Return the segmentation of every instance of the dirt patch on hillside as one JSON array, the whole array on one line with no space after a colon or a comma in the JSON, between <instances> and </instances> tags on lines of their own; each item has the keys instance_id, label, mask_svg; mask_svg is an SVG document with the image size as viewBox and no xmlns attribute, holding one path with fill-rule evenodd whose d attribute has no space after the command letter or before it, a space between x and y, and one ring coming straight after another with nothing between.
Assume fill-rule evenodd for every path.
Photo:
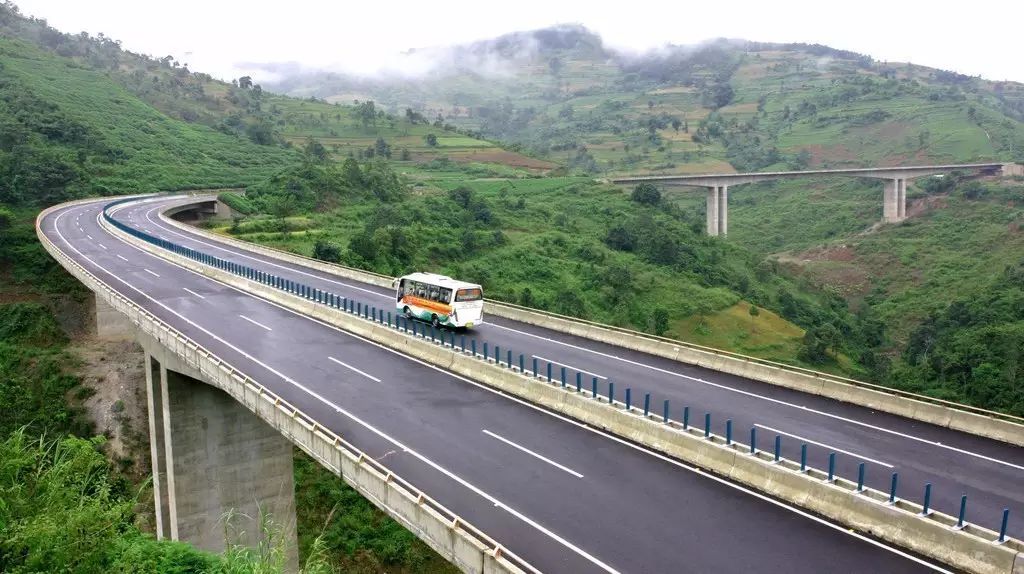
<instances>
[{"instance_id":1,"label":"dirt patch on hillside","mask_svg":"<svg viewBox=\"0 0 1024 574\"><path fill-rule=\"evenodd\" d=\"M75 395L90 394L80 404L89 419L94 423L96 432L105 435L108 440L105 446L108 455L121 469L138 481L150 474L148 413L145 386L144 355L140 346L133 341L105 341L92 338L84 338L75 342L68 350L82 361L77 370L83 385L89 391L76 390Z\"/></svg>"},{"instance_id":2,"label":"dirt patch on hillside","mask_svg":"<svg viewBox=\"0 0 1024 574\"><path fill-rule=\"evenodd\" d=\"M906 213L907 217L915 217L934 210L947 208L948 204L948 194L928 196L907 202Z\"/></svg>"}]
</instances>

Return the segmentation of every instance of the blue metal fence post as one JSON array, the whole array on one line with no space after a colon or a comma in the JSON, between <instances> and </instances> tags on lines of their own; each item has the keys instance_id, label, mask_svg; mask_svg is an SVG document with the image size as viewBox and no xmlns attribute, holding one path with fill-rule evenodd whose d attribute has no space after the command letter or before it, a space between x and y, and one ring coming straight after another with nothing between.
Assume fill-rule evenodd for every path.
<instances>
[{"instance_id":1,"label":"blue metal fence post","mask_svg":"<svg viewBox=\"0 0 1024 574\"><path fill-rule=\"evenodd\" d=\"M705 423L704 434L705 438L710 438L711 432L711 414L706 412L705 417Z\"/></svg>"},{"instance_id":2,"label":"blue metal fence post","mask_svg":"<svg viewBox=\"0 0 1024 574\"><path fill-rule=\"evenodd\" d=\"M436 330L432 322L430 326L431 341L435 341L436 337ZM485 357L486 355L486 342L485 344Z\"/></svg>"},{"instance_id":3,"label":"blue metal fence post","mask_svg":"<svg viewBox=\"0 0 1024 574\"><path fill-rule=\"evenodd\" d=\"M562 366L560 370L560 379L562 388L566 388L566 367Z\"/></svg>"},{"instance_id":4,"label":"blue metal fence post","mask_svg":"<svg viewBox=\"0 0 1024 574\"><path fill-rule=\"evenodd\" d=\"M805 473L807 466L807 444L805 443L801 445L801 464L800 471ZM778 460L778 458L775 459Z\"/></svg>"},{"instance_id":5,"label":"blue metal fence post","mask_svg":"<svg viewBox=\"0 0 1024 574\"><path fill-rule=\"evenodd\" d=\"M455 341L455 334L453 330L450 335L450 346L453 350L456 348Z\"/></svg>"},{"instance_id":6,"label":"blue metal fence post","mask_svg":"<svg viewBox=\"0 0 1024 574\"><path fill-rule=\"evenodd\" d=\"M932 485L930 482L925 484L925 488L923 508L921 514L923 516L927 516L930 512L930 504Z\"/></svg>"},{"instance_id":7,"label":"blue metal fence post","mask_svg":"<svg viewBox=\"0 0 1024 574\"><path fill-rule=\"evenodd\" d=\"M519 357L519 370L520 374L524 374L525 373L524 366L524 354L520 354Z\"/></svg>"},{"instance_id":8,"label":"blue metal fence post","mask_svg":"<svg viewBox=\"0 0 1024 574\"><path fill-rule=\"evenodd\" d=\"M472 356L475 358L477 355L477 342L474 338L471 342L471 346Z\"/></svg>"},{"instance_id":9,"label":"blue metal fence post","mask_svg":"<svg viewBox=\"0 0 1024 574\"><path fill-rule=\"evenodd\" d=\"M1000 543L1006 542L1006 534L1008 526L1008 521L1010 509L1005 507L1003 510L1002 519L998 541Z\"/></svg>"},{"instance_id":10,"label":"blue metal fence post","mask_svg":"<svg viewBox=\"0 0 1024 574\"><path fill-rule=\"evenodd\" d=\"M894 472L892 475L890 493L889 499L889 503L895 503L898 484L898 473Z\"/></svg>"},{"instance_id":11,"label":"blue metal fence post","mask_svg":"<svg viewBox=\"0 0 1024 574\"><path fill-rule=\"evenodd\" d=\"M829 455L828 476L828 482L832 482L834 479L835 467L836 453L832 451Z\"/></svg>"},{"instance_id":12,"label":"blue metal fence post","mask_svg":"<svg viewBox=\"0 0 1024 574\"><path fill-rule=\"evenodd\" d=\"M663 423L668 423L669 421L670 403L668 399L663 400Z\"/></svg>"},{"instance_id":13,"label":"blue metal fence post","mask_svg":"<svg viewBox=\"0 0 1024 574\"><path fill-rule=\"evenodd\" d=\"M757 439L756 434L756 427L751 427L750 436L750 441L749 450L750 454L756 454L756 443Z\"/></svg>"},{"instance_id":14,"label":"blue metal fence post","mask_svg":"<svg viewBox=\"0 0 1024 574\"><path fill-rule=\"evenodd\" d=\"M484 360L488 359L489 357L488 342L484 341L483 344L483 356Z\"/></svg>"},{"instance_id":15,"label":"blue metal fence post","mask_svg":"<svg viewBox=\"0 0 1024 574\"><path fill-rule=\"evenodd\" d=\"M608 386L608 402L610 405L614 404L614 383L609 381Z\"/></svg>"},{"instance_id":16,"label":"blue metal fence post","mask_svg":"<svg viewBox=\"0 0 1024 574\"><path fill-rule=\"evenodd\" d=\"M500 346L496 345L495 346L494 359L496 365L500 366Z\"/></svg>"},{"instance_id":17,"label":"blue metal fence post","mask_svg":"<svg viewBox=\"0 0 1024 574\"><path fill-rule=\"evenodd\" d=\"M957 524L955 528L961 529L964 527L964 523L966 511L967 501L967 494L962 494Z\"/></svg>"},{"instance_id":18,"label":"blue metal fence post","mask_svg":"<svg viewBox=\"0 0 1024 574\"><path fill-rule=\"evenodd\" d=\"M538 360L535 355L532 360L532 374L535 379L539 376L538 367Z\"/></svg>"},{"instance_id":19,"label":"blue metal fence post","mask_svg":"<svg viewBox=\"0 0 1024 574\"><path fill-rule=\"evenodd\" d=\"M593 377L592 380L592 398L597 398L598 386L598 381L597 377Z\"/></svg>"},{"instance_id":20,"label":"blue metal fence post","mask_svg":"<svg viewBox=\"0 0 1024 574\"><path fill-rule=\"evenodd\" d=\"M510 350L507 351L506 366L510 369L514 368L512 367L513 352Z\"/></svg>"},{"instance_id":21,"label":"blue metal fence post","mask_svg":"<svg viewBox=\"0 0 1024 574\"><path fill-rule=\"evenodd\" d=\"M388 310L387 315L387 321L388 327L392 327L392 312Z\"/></svg>"},{"instance_id":22,"label":"blue metal fence post","mask_svg":"<svg viewBox=\"0 0 1024 574\"><path fill-rule=\"evenodd\" d=\"M547 382L550 383L552 382L552 363L548 361L547 366Z\"/></svg>"},{"instance_id":23,"label":"blue metal fence post","mask_svg":"<svg viewBox=\"0 0 1024 574\"><path fill-rule=\"evenodd\" d=\"M644 415L646 418L649 414L650 406L650 395L649 393L645 393L644 402Z\"/></svg>"},{"instance_id":24,"label":"blue metal fence post","mask_svg":"<svg viewBox=\"0 0 1024 574\"><path fill-rule=\"evenodd\" d=\"M577 392L581 392L582 384L582 373L577 371L576 376L576 390Z\"/></svg>"},{"instance_id":25,"label":"blue metal fence post","mask_svg":"<svg viewBox=\"0 0 1024 574\"><path fill-rule=\"evenodd\" d=\"M866 467L865 463L861 462L858 469L858 481L857 492L864 492L865 470Z\"/></svg>"},{"instance_id":26,"label":"blue metal fence post","mask_svg":"<svg viewBox=\"0 0 1024 574\"><path fill-rule=\"evenodd\" d=\"M362 314L362 304L361 302L357 302L356 304L357 308L357 316L361 316Z\"/></svg>"},{"instance_id":27,"label":"blue metal fence post","mask_svg":"<svg viewBox=\"0 0 1024 574\"><path fill-rule=\"evenodd\" d=\"M777 434L775 438L774 459L775 462L779 462L781 458L781 436Z\"/></svg>"},{"instance_id":28,"label":"blue metal fence post","mask_svg":"<svg viewBox=\"0 0 1024 574\"><path fill-rule=\"evenodd\" d=\"M688 429L689 423L689 416L690 410L689 406L685 406L683 412L683 428L684 430Z\"/></svg>"},{"instance_id":29,"label":"blue metal fence post","mask_svg":"<svg viewBox=\"0 0 1024 574\"><path fill-rule=\"evenodd\" d=\"M627 411L631 411L631 388L627 387L625 391L625 406Z\"/></svg>"},{"instance_id":30,"label":"blue metal fence post","mask_svg":"<svg viewBox=\"0 0 1024 574\"><path fill-rule=\"evenodd\" d=\"M726 444L731 446L732 442L732 420L727 418L726 425Z\"/></svg>"},{"instance_id":31,"label":"blue metal fence post","mask_svg":"<svg viewBox=\"0 0 1024 574\"><path fill-rule=\"evenodd\" d=\"M461 349L463 353L465 352L466 348L466 343L465 334L461 335Z\"/></svg>"}]
</instances>

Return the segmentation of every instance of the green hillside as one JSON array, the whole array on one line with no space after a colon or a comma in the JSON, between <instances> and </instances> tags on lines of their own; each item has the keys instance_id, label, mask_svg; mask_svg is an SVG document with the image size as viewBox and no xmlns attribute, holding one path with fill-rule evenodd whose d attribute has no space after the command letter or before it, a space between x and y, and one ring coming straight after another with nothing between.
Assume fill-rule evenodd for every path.
<instances>
[{"instance_id":1,"label":"green hillside","mask_svg":"<svg viewBox=\"0 0 1024 574\"><path fill-rule=\"evenodd\" d=\"M332 99L342 94L372 99L391 110L409 108L491 137L519 143L536 153L593 173L643 172L657 170L676 172L743 171L772 167L902 164L938 160L1012 159L1024 155L1024 84L993 82L908 64L874 62L870 57L823 46L721 40L701 45L672 48L644 56L627 56L604 47L600 38L580 26L560 26L457 47L443 55L457 63L451 68L442 68L421 79L367 79L327 73L286 78L271 89ZM489 74L473 70L484 62L499 71Z\"/></svg>"}]
</instances>

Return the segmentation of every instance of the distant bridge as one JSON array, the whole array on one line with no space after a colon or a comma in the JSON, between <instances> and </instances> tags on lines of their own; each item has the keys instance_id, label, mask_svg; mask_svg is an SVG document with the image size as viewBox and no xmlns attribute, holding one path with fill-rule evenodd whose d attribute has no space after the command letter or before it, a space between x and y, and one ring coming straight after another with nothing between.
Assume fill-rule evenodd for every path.
<instances>
[{"instance_id":1,"label":"distant bridge","mask_svg":"<svg viewBox=\"0 0 1024 574\"><path fill-rule=\"evenodd\" d=\"M884 180L883 193L883 222L892 223L906 219L906 181L920 177L955 171L973 171L981 175L1024 175L1021 165L998 163L977 163L921 166L863 168L722 174L637 176L611 179L614 184L628 184L651 183L658 185L700 187L707 188L707 233L712 236L727 235L728 217L727 203L729 186L779 179L822 176L845 176Z\"/></svg>"}]
</instances>

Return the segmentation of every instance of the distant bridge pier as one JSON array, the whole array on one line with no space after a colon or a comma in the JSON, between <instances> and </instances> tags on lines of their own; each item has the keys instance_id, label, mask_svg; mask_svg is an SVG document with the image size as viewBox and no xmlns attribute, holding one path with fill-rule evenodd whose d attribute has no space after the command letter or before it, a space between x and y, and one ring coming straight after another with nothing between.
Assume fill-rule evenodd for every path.
<instances>
[{"instance_id":1,"label":"distant bridge pier","mask_svg":"<svg viewBox=\"0 0 1024 574\"><path fill-rule=\"evenodd\" d=\"M992 175L1015 176L1024 175L1024 166L1017 164L989 163L958 164L865 168L829 169L798 171L720 174L690 174L624 177L612 179L611 182L619 185L645 183L657 185L706 188L707 192L707 209L706 216L708 236L726 236L728 227L728 210L727 203L729 186L775 180L808 177L832 177L839 176L884 180L883 207L882 222L889 223L901 222L906 219L906 185L909 180L925 176L962 171L972 172L977 175Z\"/></svg>"},{"instance_id":2,"label":"distant bridge pier","mask_svg":"<svg viewBox=\"0 0 1024 574\"><path fill-rule=\"evenodd\" d=\"M897 178L884 181L883 196L883 222L888 223L894 223L902 221L907 218L906 211L906 178Z\"/></svg>"},{"instance_id":3,"label":"distant bridge pier","mask_svg":"<svg viewBox=\"0 0 1024 574\"><path fill-rule=\"evenodd\" d=\"M273 534L284 543L288 572L298 571L292 442L222 390L202 381L202 375L156 341L140 335L140 341L146 350L145 367L157 538L188 542L199 549L220 553L229 543L255 548L266 535L260 529L260 514L269 516L275 524ZM226 525L225 518L229 513L234 516Z\"/></svg>"},{"instance_id":4,"label":"distant bridge pier","mask_svg":"<svg viewBox=\"0 0 1024 574\"><path fill-rule=\"evenodd\" d=\"M707 234L710 236L726 236L728 228L728 185L719 185L707 187L707 208L706 212Z\"/></svg>"}]
</instances>

